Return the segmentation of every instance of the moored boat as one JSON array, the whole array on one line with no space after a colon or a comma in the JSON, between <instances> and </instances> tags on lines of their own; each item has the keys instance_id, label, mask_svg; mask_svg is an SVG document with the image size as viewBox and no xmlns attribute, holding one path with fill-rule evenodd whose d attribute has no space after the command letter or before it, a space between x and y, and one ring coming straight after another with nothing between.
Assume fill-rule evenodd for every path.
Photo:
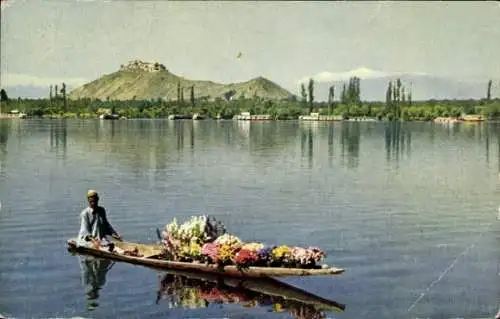
<instances>
[{"instance_id":1,"label":"moored boat","mask_svg":"<svg viewBox=\"0 0 500 319\"><path fill-rule=\"evenodd\" d=\"M150 245L119 241L115 241L115 250L111 251L101 248L95 248L83 246L79 246L76 239L69 239L67 243L69 251L128 263L157 269L191 271L209 274L233 277L254 278L261 278L291 276L307 276L336 275L344 273L344 269L333 267L314 269L293 268L279 267L252 267L242 268L232 265L221 267L214 264L208 264L192 262L185 262L173 261L164 259L162 255L163 251L162 246L158 245Z\"/></svg>"}]
</instances>

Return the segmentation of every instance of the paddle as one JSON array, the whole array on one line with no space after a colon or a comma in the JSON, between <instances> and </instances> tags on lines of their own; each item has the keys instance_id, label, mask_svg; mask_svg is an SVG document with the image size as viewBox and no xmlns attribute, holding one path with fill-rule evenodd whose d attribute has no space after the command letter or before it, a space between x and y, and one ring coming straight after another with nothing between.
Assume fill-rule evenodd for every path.
<instances>
[{"instance_id":1,"label":"paddle","mask_svg":"<svg viewBox=\"0 0 500 319\"><path fill-rule=\"evenodd\" d=\"M156 233L159 241L161 242L162 240L161 232L160 232L159 228L156 228Z\"/></svg>"},{"instance_id":2,"label":"paddle","mask_svg":"<svg viewBox=\"0 0 500 319\"><path fill-rule=\"evenodd\" d=\"M122 241L123 241L121 237L115 234L111 235L111 237L115 239L116 239L116 240L121 242Z\"/></svg>"}]
</instances>

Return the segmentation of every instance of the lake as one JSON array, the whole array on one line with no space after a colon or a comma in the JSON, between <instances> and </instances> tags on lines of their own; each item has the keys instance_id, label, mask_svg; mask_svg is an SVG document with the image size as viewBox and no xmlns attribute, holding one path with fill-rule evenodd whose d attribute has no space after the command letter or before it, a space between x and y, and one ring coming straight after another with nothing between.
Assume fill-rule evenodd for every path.
<instances>
[{"instance_id":1,"label":"lake","mask_svg":"<svg viewBox=\"0 0 500 319\"><path fill-rule=\"evenodd\" d=\"M81 259L66 252L66 240L78 233L79 214L86 205L85 195L89 188L98 190L109 219L127 241L156 242L155 230L175 218L185 220L189 215L209 214L222 221L230 231L244 240L303 246L319 246L327 252L326 264L347 269L341 276L285 278L284 282L345 305L344 312L327 312L322 315L327 318L476 318L493 317L500 306L499 246L500 164L500 124L460 124L449 126L421 122L403 123L338 122L333 123L205 121L123 120L0 120L0 314L13 318L227 318L293 318L291 311L276 312L274 306L247 307L237 304L195 303L183 306L163 299L155 303L162 274L152 270L123 263L104 265L100 289L89 289L83 280Z\"/></svg>"}]
</instances>

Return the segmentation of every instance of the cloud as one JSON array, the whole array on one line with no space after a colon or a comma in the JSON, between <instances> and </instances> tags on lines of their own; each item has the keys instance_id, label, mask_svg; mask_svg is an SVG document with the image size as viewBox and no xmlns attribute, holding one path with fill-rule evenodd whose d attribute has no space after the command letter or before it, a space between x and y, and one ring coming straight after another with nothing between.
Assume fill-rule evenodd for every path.
<instances>
[{"instance_id":1,"label":"cloud","mask_svg":"<svg viewBox=\"0 0 500 319\"><path fill-rule=\"evenodd\" d=\"M2 74L1 81L2 86L32 86L37 86L46 87L50 85L58 84L62 84L63 82L69 86L78 86L86 83L89 80L82 78L58 78L38 77L29 75L21 74Z\"/></svg>"},{"instance_id":2,"label":"cloud","mask_svg":"<svg viewBox=\"0 0 500 319\"><path fill-rule=\"evenodd\" d=\"M308 82L311 77L317 82L321 82L340 81L348 80L352 77L357 77L361 79L379 78L383 77L392 76L396 76L406 74L421 75L425 75L424 73L416 72L409 73L401 72L388 72L373 70L365 67L361 67L356 69L344 72L338 72L336 73L327 71L318 73L315 75L305 77L299 80L298 83L299 84Z\"/></svg>"}]
</instances>

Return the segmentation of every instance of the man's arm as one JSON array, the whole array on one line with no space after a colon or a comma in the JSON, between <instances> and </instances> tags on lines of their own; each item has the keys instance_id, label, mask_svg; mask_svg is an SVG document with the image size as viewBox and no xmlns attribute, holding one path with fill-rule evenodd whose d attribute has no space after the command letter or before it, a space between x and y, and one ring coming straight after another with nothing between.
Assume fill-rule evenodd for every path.
<instances>
[{"instance_id":1,"label":"man's arm","mask_svg":"<svg viewBox=\"0 0 500 319\"><path fill-rule=\"evenodd\" d=\"M116 237L120 239L121 238L120 236L115 230L109 222L106 215L106 211L102 206L102 218L108 234L112 236Z\"/></svg>"},{"instance_id":2,"label":"man's arm","mask_svg":"<svg viewBox=\"0 0 500 319\"><path fill-rule=\"evenodd\" d=\"M89 221L87 216L87 212L85 209L80 215L80 228L78 238L80 239L84 239L88 236L90 235L90 228Z\"/></svg>"}]
</instances>

